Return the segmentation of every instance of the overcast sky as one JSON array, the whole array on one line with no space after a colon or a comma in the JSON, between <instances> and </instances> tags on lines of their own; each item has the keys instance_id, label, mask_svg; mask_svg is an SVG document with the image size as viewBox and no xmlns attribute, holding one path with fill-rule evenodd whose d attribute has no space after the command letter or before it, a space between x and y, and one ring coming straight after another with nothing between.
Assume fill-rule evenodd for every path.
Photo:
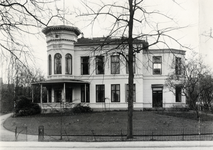
<instances>
[{"instance_id":1,"label":"overcast sky","mask_svg":"<svg viewBox=\"0 0 213 150\"><path fill-rule=\"evenodd\" d=\"M160 23L159 27L163 28L164 25L165 27L172 26L179 26L181 27L186 26L188 27L181 30L171 32L171 35L174 37L184 45L191 48L191 50L187 50L187 57L190 57L191 51L199 52L205 57L205 61L213 68L213 59L211 58L213 53L213 40L204 35L210 35L211 28L213 27L213 15L212 17L213 0L144 0L144 5L147 10L158 10L163 13L172 18L174 18L175 24L174 22L166 23L160 17L152 18L156 23ZM76 16L73 12L77 10L85 11L85 9L80 1L74 1L62 0L52 4L50 7L54 10L60 9L64 9L71 14L64 16L70 21L65 23L67 25L72 25L76 26L84 33L84 37L89 37L106 36L107 34L105 26L111 21L106 19L103 21L101 20L94 26L93 31L91 27L86 27L89 21ZM42 36L37 38L31 36L27 38L29 42L34 49L34 52L36 56L36 64L46 75L47 65L46 40L43 34ZM60 25L64 23L59 20L53 20L50 25ZM142 26L141 28L137 27L138 32L144 32L150 30L146 27ZM186 50L177 45L174 45L168 41L171 45L172 49L173 48L181 49ZM159 45L151 48L166 48L163 46ZM98 0L92 0L92 2L98 2ZM148 42L152 41L148 38ZM121 0L118 2L124 2ZM109 0L106 1L109 2Z\"/></svg>"}]
</instances>

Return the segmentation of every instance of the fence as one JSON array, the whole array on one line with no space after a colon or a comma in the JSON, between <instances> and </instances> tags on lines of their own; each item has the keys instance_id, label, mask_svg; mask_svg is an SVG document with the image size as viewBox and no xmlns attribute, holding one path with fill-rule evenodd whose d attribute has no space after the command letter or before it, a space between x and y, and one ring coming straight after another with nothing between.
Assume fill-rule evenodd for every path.
<instances>
[{"instance_id":1,"label":"fence","mask_svg":"<svg viewBox=\"0 0 213 150\"><path fill-rule=\"evenodd\" d=\"M134 130L134 139L132 140L141 141L192 141L196 140L201 141L212 141L213 139L213 131L208 131L202 130L203 131L186 130L188 131L182 130L170 130L172 131L166 130L148 130L150 131L144 130ZM70 131L63 130L62 132L58 131L54 132L54 134L48 134L53 132L47 129L44 129L44 140L55 140L76 141L124 141L128 139L126 139L127 131L122 130L106 131L103 134L103 131L93 130L78 130L80 131L74 130L68 130Z\"/></svg>"},{"instance_id":2,"label":"fence","mask_svg":"<svg viewBox=\"0 0 213 150\"><path fill-rule=\"evenodd\" d=\"M39 126L38 129L38 135L35 135L39 141L56 141L60 140L65 141L86 141L84 142L91 141L124 141L128 139L126 139L127 131L125 130L112 130L108 131L96 130L71 130L60 128L62 129L49 129L42 127L44 126ZM134 139L132 140L139 141L196 141L194 140L201 141L213 141L213 129L212 131L206 130L191 130L177 129L175 130L134 130ZM26 126L24 127L16 127L15 130L15 139L16 141L21 140L26 140L27 142L28 130Z\"/></svg>"}]
</instances>

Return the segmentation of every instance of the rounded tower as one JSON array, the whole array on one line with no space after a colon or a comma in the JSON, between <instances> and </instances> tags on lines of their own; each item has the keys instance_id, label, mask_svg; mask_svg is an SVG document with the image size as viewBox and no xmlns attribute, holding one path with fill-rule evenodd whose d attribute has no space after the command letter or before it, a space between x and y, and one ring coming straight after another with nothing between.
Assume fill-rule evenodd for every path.
<instances>
[{"instance_id":1,"label":"rounded tower","mask_svg":"<svg viewBox=\"0 0 213 150\"><path fill-rule=\"evenodd\" d=\"M62 79L67 78L71 79L74 78L74 59L75 55L74 50L74 44L77 40L78 35L82 32L76 27L63 25L60 25L56 26L49 26L43 29L42 31L45 35L46 36L47 50L48 70L47 80L54 79Z\"/></svg>"}]
</instances>

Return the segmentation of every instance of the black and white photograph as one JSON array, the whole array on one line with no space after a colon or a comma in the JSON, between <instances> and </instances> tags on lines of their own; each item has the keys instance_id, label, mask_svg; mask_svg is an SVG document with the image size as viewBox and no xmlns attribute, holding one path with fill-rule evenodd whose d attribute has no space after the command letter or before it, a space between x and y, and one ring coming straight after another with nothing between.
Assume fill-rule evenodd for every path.
<instances>
[{"instance_id":1,"label":"black and white photograph","mask_svg":"<svg viewBox=\"0 0 213 150\"><path fill-rule=\"evenodd\" d=\"M213 31L213 0L207 0L64 0L0 0L0 127L0 150L74 150L99 149L112 150L131 149L135 150L148 149L167 149L208 150L213 149Z\"/></svg>"}]
</instances>

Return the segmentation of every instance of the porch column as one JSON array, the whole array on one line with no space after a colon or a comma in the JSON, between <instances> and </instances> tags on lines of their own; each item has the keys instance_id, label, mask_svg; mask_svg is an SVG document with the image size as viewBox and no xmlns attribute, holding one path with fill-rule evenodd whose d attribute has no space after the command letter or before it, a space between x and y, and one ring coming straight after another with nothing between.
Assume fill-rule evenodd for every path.
<instances>
[{"instance_id":1,"label":"porch column","mask_svg":"<svg viewBox=\"0 0 213 150\"><path fill-rule=\"evenodd\" d=\"M48 88L47 89L47 103L51 102L48 100L50 100L49 96L49 92L50 92Z\"/></svg>"},{"instance_id":2,"label":"porch column","mask_svg":"<svg viewBox=\"0 0 213 150\"><path fill-rule=\"evenodd\" d=\"M40 88L40 102L42 105L42 88L43 88L41 83Z\"/></svg>"},{"instance_id":3,"label":"porch column","mask_svg":"<svg viewBox=\"0 0 213 150\"><path fill-rule=\"evenodd\" d=\"M55 94L54 96L55 92L55 89L53 88L51 88L51 102L54 103L55 99Z\"/></svg>"},{"instance_id":4,"label":"porch column","mask_svg":"<svg viewBox=\"0 0 213 150\"><path fill-rule=\"evenodd\" d=\"M64 83L64 93L63 91L64 95L64 101L62 102L66 102L66 83Z\"/></svg>"}]
</instances>

